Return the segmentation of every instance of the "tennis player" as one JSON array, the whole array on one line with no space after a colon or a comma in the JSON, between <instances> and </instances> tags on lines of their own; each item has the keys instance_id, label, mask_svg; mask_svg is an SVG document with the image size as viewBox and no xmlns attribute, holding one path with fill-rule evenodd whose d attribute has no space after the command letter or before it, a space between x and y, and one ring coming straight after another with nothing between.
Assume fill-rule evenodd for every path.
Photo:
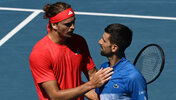
<instances>
[{"instance_id":1,"label":"tennis player","mask_svg":"<svg viewBox=\"0 0 176 100\"><path fill-rule=\"evenodd\" d=\"M96 89L96 91L99 95L100 96L100 100L147 100L147 89L146 82L144 78L141 74L135 67L135 66L130 63L125 57L125 49L131 44L132 38L132 32L128 27L121 24L119 24L115 23L117 24L112 24L106 27L105 30L105 31L102 37L99 41L98 43L100 44L101 48L101 55L107 57L109 61L102 64L101 67L101 68L105 68L110 67L114 69L114 74L113 74L111 79L105 84L99 88Z\"/></svg>"},{"instance_id":2,"label":"tennis player","mask_svg":"<svg viewBox=\"0 0 176 100\"><path fill-rule=\"evenodd\" d=\"M97 98L93 98L95 91L92 90L102 85L112 77L109 76L113 73L111 68L105 69L101 69L98 73L89 52L87 44L85 40L82 36L73 33L74 29L75 19L74 12L70 5L66 3L62 2L58 2L53 4L48 4L43 8L44 12L44 19L49 18L48 29L48 34L43 38L34 46L29 58L30 66L33 77L38 95L40 100L78 100L83 100L84 98L83 94L88 93L93 93L91 98L95 99ZM81 85L81 74L82 70L87 77L89 81Z\"/></svg>"}]
</instances>

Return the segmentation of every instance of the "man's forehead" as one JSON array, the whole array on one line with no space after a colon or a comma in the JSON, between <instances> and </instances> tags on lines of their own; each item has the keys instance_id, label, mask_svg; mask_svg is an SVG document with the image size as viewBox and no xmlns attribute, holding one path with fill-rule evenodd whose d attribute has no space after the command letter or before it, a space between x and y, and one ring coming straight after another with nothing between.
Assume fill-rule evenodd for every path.
<instances>
[{"instance_id":1,"label":"man's forehead","mask_svg":"<svg viewBox=\"0 0 176 100\"><path fill-rule=\"evenodd\" d=\"M110 36L110 34L109 34L105 32L104 31L103 38L109 38Z\"/></svg>"},{"instance_id":2,"label":"man's forehead","mask_svg":"<svg viewBox=\"0 0 176 100\"><path fill-rule=\"evenodd\" d=\"M69 18L62 21L60 22L63 23L69 23L75 21L77 19L73 16Z\"/></svg>"}]
</instances>

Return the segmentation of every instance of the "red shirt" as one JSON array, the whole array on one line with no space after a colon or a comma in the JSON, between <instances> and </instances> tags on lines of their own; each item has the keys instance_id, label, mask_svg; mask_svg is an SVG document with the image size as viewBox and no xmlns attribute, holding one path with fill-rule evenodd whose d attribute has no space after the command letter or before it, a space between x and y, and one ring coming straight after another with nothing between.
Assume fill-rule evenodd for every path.
<instances>
[{"instance_id":1,"label":"red shirt","mask_svg":"<svg viewBox=\"0 0 176 100\"><path fill-rule=\"evenodd\" d=\"M91 69L95 66L89 52L87 44L83 37L80 36L76 34L74 34L67 45L59 45L50 40L48 36L46 36L35 45L33 49L29 58L30 66L35 84L39 98L41 100L48 100L48 97L46 93L39 87L39 83L40 83L53 80L57 80L58 84L60 90L78 87L81 83L81 71L87 71ZM84 98L83 96L77 99L78 100L83 100Z\"/></svg>"}]
</instances>

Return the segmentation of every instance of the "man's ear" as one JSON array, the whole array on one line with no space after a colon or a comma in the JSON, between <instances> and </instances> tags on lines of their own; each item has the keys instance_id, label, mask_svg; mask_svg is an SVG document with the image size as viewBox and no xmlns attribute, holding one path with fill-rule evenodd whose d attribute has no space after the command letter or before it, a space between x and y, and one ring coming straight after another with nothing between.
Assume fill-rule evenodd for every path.
<instances>
[{"instance_id":1,"label":"man's ear","mask_svg":"<svg viewBox=\"0 0 176 100\"><path fill-rule=\"evenodd\" d=\"M51 25L54 30L58 29L57 28L57 24L55 23L52 24L51 22Z\"/></svg>"},{"instance_id":2,"label":"man's ear","mask_svg":"<svg viewBox=\"0 0 176 100\"><path fill-rule=\"evenodd\" d=\"M112 52L118 52L116 51L120 48L115 44L113 44L111 50L112 48Z\"/></svg>"}]
</instances>

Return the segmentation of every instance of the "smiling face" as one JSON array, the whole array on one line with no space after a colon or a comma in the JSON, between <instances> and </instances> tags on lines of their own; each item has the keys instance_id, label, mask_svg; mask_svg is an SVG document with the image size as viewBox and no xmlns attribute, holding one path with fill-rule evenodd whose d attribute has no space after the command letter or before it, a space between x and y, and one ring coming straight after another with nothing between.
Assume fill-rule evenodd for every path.
<instances>
[{"instance_id":1,"label":"smiling face","mask_svg":"<svg viewBox=\"0 0 176 100\"><path fill-rule=\"evenodd\" d=\"M101 54L102 56L106 56L109 57L113 55L112 48L112 43L111 45L109 38L110 36L111 35L105 32L104 33L102 37L99 41L98 43L100 44L101 48Z\"/></svg>"}]
</instances>

